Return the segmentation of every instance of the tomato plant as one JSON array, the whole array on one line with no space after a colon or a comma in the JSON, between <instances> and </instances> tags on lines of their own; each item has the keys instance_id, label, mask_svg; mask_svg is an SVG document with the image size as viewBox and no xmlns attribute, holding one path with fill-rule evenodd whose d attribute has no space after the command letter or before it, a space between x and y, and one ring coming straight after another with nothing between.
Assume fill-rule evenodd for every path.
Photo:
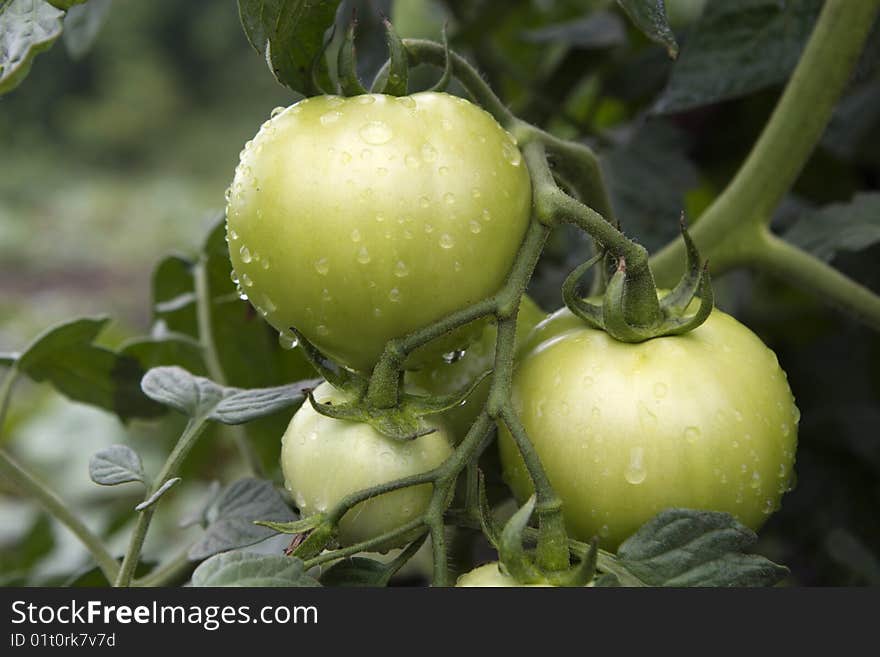
<instances>
[{"instance_id":1,"label":"tomato plant","mask_svg":"<svg viewBox=\"0 0 880 657\"><path fill-rule=\"evenodd\" d=\"M491 115L465 100L441 93L420 93L396 98L378 93L346 98L331 95L306 99L274 115L243 151L230 191L227 214L230 254L241 289L272 325L284 333L292 325L330 356L355 369L369 371L378 359L387 341L422 327L493 294L502 284L524 235L529 215L531 191L528 175L513 137L502 129ZM431 350L434 356L466 346L469 340L458 333Z\"/></svg>"},{"instance_id":2,"label":"tomato plant","mask_svg":"<svg viewBox=\"0 0 880 657\"><path fill-rule=\"evenodd\" d=\"M750 330L717 308L703 325L683 336L662 337L637 344L620 343L601 331L586 327L567 310L560 311L537 328L538 342L520 361L512 387L513 403L564 506L567 525L574 536L584 541L598 534L605 545L614 547L663 508L680 507L726 511L756 530L777 507L792 478L799 413L777 358ZM531 494L530 480L511 436L503 428L499 443L507 481L522 501Z\"/></svg>"},{"instance_id":3,"label":"tomato plant","mask_svg":"<svg viewBox=\"0 0 880 657\"><path fill-rule=\"evenodd\" d=\"M319 414L308 404L304 404L294 415L282 439L281 464L287 487L303 517L326 512L348 495L371 486L383 484L399 478L424 472L440 465L451 454L451 438L443 428L409 442L395 442L381 435L366 424L342 421ZM390 492L357 504L341 518L338 528L338 541L344 546L364 541L406 524L425 510L431 498L430 484ZM313 393L319 402L340 403L346 396L325 382ZM378 550L384 551L413 539L408 535L376 546Z\"/></svg>"}]
</instances>

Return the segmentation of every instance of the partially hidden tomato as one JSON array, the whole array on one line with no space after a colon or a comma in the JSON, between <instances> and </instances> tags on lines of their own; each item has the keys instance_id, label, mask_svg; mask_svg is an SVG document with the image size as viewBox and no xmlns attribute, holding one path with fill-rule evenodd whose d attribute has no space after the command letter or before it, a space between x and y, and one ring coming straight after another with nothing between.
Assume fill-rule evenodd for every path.
<instances>
[{"instance_id":1,"label":"partially hidden tomato","mask_svg":"<svg viewBox=\"0 0 880 657\"><path fill-rule=\"evenodd\" d=\"M327 511L349 494L396 479L428 471L440 465L452 452L450 437L443 426L431 417L431 427L438 427L437 431L406 442L396 441L382 435L367 424L334 419L317 413L307 401L294 415L282 439L281 464L286 486L303 517ZM338 541L344 546L370 539L407 523L425 511L432 495L431 483L389 492L360 503L346 513L339 524ZM325 382L313 392L317 402L338 404L349 400L345 394ZM403 536L400 540L384 543L376 549L382 551L407 543L413 536Z\"/></svg>"},{"instance_id":2,"label":"partially hidden tomato","mask_svg":"<svg viewBox=\"0 0 880 657\"><path fill-rule=\"evenodd\" d=\"M456 583L455 587L547 587L547 584L537 584L527 585L518 583L517 580L508 574L501 571L499 562L491 562L480 566L460 576Z\"/></svg>"},{"instance_id":3,"label":"partially hidden tomato","mask_svg":"<svg viewBox=\"0 0 880 657\"><path fill-rule=\"evenodd\" d=\"M473 342L459 359L449 363L441 361L433 365L406 374L407 383L433 395L445 395L464 390L478 377L493 368L494 364L497 328L494 324L488 324L478 339ZM443 413L443 419L456 441L462 440L488 398L490 382L487 378L467 398L463 404ZM518 351L535 326L548 315L530 297L523 295L517 319L516 346Z\"/></svg>"},{"instance_id":4,"label":"partially hidden tomato","mask_svg":"<svg viewBox=\"0 0 880 657\"><path fill-rule=\"evenodd\" d=\"M514 139L487 112L466 100L443 93L425 92L398 98L374 93L353 97L323 96L306 99L272 115L242 152L227 199L227 235L233 267L241 289L270 324L283 333L292 326L337 362L356 370L370 371L388 340L427 326L452 312L490 296L500 288L511 267L528 225L531 201L530 178ZM419 353L410 366L466 345L485 325L476 321L467 332L457 331Z\"/></svg>"},{"instance_id":5,"label":"partially hidden tomato","mask_svg":"<svg viewBox=\"0 0 880 657\"><path fill-rule=\"evenodd\" d=\"M604 547L614 548L663 508L678 507L727 511L751 528L757 529L779 505L792 480L799 416L787 379L773 352L745 326L716 308L702 326L684 335L658 338L634 345L621 342L593 329L563 308L537 327L517 368L512 389L512 402L562 502L566 523L573 537L585 541L597 535ZM502 427L499 442L505 479L521 502L532 494L531 481L511 436Z\"/></svg>"}]
</instances>

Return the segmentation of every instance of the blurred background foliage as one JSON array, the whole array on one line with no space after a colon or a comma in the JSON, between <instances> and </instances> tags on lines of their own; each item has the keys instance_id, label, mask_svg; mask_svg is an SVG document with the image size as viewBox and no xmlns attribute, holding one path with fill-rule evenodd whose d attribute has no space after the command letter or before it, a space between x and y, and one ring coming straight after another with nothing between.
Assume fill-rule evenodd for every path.
<instances>
[{"instance_id":1,"label":"blurred background foliage","mask_svg":"<svg viewBox=\"0 0 880 657\"><path fill-rule=\"evenodd\" d=\"M151 272L168 251L194 255L220 208L241 147L274 107L296 99L272 77L246 41L232 0L89 0L108 4L106 23L87 52L57 46L36 59L30 76L15 91L0 98L0 352L19 349L40 330L71 316L104 311L116 320L101 341L110 346L150 331ZM822 3L817 0L708 0L681 0L669 3L670 21L683 48L677 62L635 30L612 0L351 0L339 12L345 19L356 6L360 20L359 63L364 74L374 73L386 55L378 15L390 15L401 35L437 39L447 23L453 48L470 58L515 113L564 137L585 140L598 150L622 227L653 250L675 235L681 210L694 221L733 175L768 117ZM792 585L880 585L880 337L808 296L760 275L737 271L715 281L720 306L750 326L777 352L803 412L797 468L798 484L762 532L759 552L792 568ZM91 524L116 537L113 547L121 550L137 489L127 495L95 486L88 479L88 457L97 449L118 441L133 445L154 472L181 428L180 417L123 425L113 415L67 401L44 388L22 384L2 435L16 455L52 482ZM823 141L773 223L781 233L824 204L849 201L857 191L876 191L880 182L880 94L876 67L880 45L875 29L856 76ZM0 583L61 582L87 560L74 540L35 506L14 496L0 484ZM147 546L147 558L174 551L191 534L176 528L177 517L198 505L213 477L227 481L240 470L231 441L220 436L203 442L187 463L191 484L172 496L176 512L163 513ZM551 243L530 291L547 311L560 306L560 281L588 252L581 237L560 231ZM836 254L833 264L874 290L880 290L880 246ZM694 96L693 77L705 74L707 60L718 81ZM429 87L438 73L419 70L412 87ZM269 464L278 447L271 441L264 446Z\"/></svg>"}]
</instances>

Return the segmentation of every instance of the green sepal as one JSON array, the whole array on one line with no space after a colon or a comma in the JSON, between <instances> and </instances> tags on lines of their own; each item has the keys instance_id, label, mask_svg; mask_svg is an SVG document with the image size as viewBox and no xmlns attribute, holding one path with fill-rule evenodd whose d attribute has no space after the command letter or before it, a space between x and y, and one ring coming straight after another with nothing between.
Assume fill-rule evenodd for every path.
<instances>
[{"instance_id":1,"label":"green sepal","mask_svg":"<svg viewBox=\"0 0 880 657\"><path fill-rule=\"evenodd\" d=\"M294 327L289 327L289 330L296 340L306 359L316 372L335 388L359 398L365 393L368 385L367 379L335 363L323 354Z\"/></svg>"},{"instance_id":2,"label":"green sepal","mask_svg":"<svg viewBox=\"0 0 880 657\"><path fill-rule=\"evenodd\" d=\"M448 24L444 24L442 35L442 40L445 57L444 69L441 78L428 90L435 92L442 92L446 91L452 79L453 70L448 38Z\"/></svg>"},{"instance_id":3,"label":"green sepal","mask_svg":"<svg viewBox=\"0 0 880 657\"><path fill-rule=\"evenodd\" d=\"M286 534L300 534L308 532L312 530L324 521L325 514L318 513L295 521L284 522L257 520L254 524L267 527L279 533Z\"/></svg>"},{"instance_id":4,"label":"green sepal","mask_svg":"<svg viewBox=\"0 0 880 657\"><path fill-rule=\"evenodd\" d=\"M488 501L485 482L485 477L480 469L478 473L479 482L478 487L478 509L480 525L484 534L492 546L497 549L501 542L501 529L495 519Z\"/></svg>"},{"instance_id":5,"label":"green sepal","mask_svg":"<svg viewBox=\"0 0 880 657\"><path fill-rule=\"evenodd\" d=\"M304 560L310 559L320 554L335 537L336 529L335 525L325 521L322 517L322 522L305 535L304 539L300 541L296 539L296 536L302 536L303 534L296 535L289 549L287 551L289 556L294 556Z\"/></svg>"},{"instance_id":6,"label":"green sepal","mask_svg":"<svg viewBox=\"0 0 880 657\"><path fill-rule=\"evenodd\" d=\"M695 245L687 230L683 212L680 218L680 232L686 247L686 271L673 290L661 300L661 308L666 312L684 312L700 288L702 268L702 263Z\"/></svg>"},{"instance_id":7,"label":"green sepal","mask_svg":"<svg viewBox=\"0 0 880 657\"><path fill-rule=\"evenodd\" d=\"M326 88L322 82L322 77L325 77L335 92L336 83L331 79L326 67L326 53L336 34L336 25L334 24L325 38L322 47L315 55L312 60L310 70L308 95L327 95L332 90ZM269 44L267 41L266 46L266 56L271 68L271 61L269 58Z\"/></svg>"},{"instance_id":8,"label":"green sepal","mask_svg":"<svg viewBox=\"0 0 880 657\"><path fill-rule=\"evenodd\" d=\"M536 498L533 494L526 503L512 515L506 524L501 534L498 549L502 570L505 571L519 583L526 584L545 583L546 579L535 566L532 560L525 551L523 545L523 535L536 505Z\"/></svg>"},{"instance_id":9,"label":"green sepal","mask_svg":"<svg viewBox=\"0 0 880 657\"><path fill-rule=\"evenodd\" d=\"M338 54L337 69L339 80L340 90L344 96L355 96L367 93L367 91L358 78L355 45L355 34L357 26L357 20L353 17L346 33Z\"/></svg>"},{"instance_id":10,"label":"green sepal","mask_svg":"<svg viewBox=\"0 0 880 657\"><path fill-rule=\"evenodd\" d=\"M389 54L389 65L387 69L387 75L381 83L380 93L396 96L404 96L408 94L409 60L408 55L402 40L393 27L391 23L387 18L383 18ZM373 84L373 89L376 90L380 75Z\"/></svg>"},{"instance_id":11,"label":"green sepal","mask_svg":"<svg viewBox=\"0 0 880 657\"><path fill-rule=\"evenodd\" d=\"M599 253L573 270L565 280L562 287L562 294L565 305L575 314L594 328L602 329L604 325L602 307L579 297L577 293L577 286L587 271L604 258L604 253Z\"/></svg>"}]
</instances>

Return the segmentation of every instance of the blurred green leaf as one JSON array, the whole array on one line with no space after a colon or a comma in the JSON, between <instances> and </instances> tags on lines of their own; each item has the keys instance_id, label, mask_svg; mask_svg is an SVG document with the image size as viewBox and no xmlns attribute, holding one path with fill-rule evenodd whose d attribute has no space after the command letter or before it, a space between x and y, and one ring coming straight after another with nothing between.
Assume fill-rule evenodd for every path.
<instances>
[{"instance_id":1,"label":"blurred green leaf","mask_svg":"<svg viewBox=\"0 0 880 657\"><path fill-rule=\"evenodd\" d=\"M103 317L73 320L49 329L32 342L17 361L18 369L35 381L48 383L72 400L94 405L116 413L123 421L136 417L154 417L164 413L164 409L147 398L140 389L140 381L145 371L135 359L92 344L109 320Z\"/></svg>"},{"instance_id":2,"label":"blurred green leaf","mask_svg":"<svg viewBox=\"0 0 880 657\"><path fill-rule=\"evenodd\" d=\"M89 0L87 4L72 7L67 13L64 19L62 39L66 49L70 56L76 59L83 57L91 48L108 17L112 0Z\"/></svg>"},{"instance_id":3,"label":"blurred green leaf","mask_svg":"<svg viewBox=\"0 0 880 657\"><path fill-rule=\"evenodd\" d=\"M296 519L296 516L286 503L270 481L248 478L237 481L228 486L205 511L209 523L204 534L189 550L189 558L194 561L201 560L216 554L258 543L277 534L272 529L253 523L258 520L267 520L279 522L288 522Z\"/></svg>"},{"instance_id":4,"label":"blurred green leaf","mask_svg":"<svg viewBox=\"0 0 880 657\"><path fill-rule=\"evenodd\" d=\"M788 569L778 565L759 555L743 554L744 550L754 545L758 536L727 513L681 509L670 509L661 512L625 541L619 548L613 573L623 586L710 587L770 586L782 580L788 573Z\"/></svg>"},{"instance_id":5,"label":"blurred green leaf","mask_svg":"<svg viewBox=\"0 0 880 657\"><path fill-rule=\"evenodd\" d=\"M125 342L120 349L119 353L136 359L145 371L155 367L177 365L194 374L201 375L206 374L201 345L188 336L176 334L168 334L161 337L136 338Z\"/></svg>"},{"instance_id":6,"label":"blurred green leaf","mask_svg":"<svg viewBox=\"0 0 880 657\"><path fill-rule=\"evenodd\" d=\"M140 457L133 449L124 445L112 445L99 451L92 456L89 463L89 474L92 481L100 485L110 486L133 482L145 483L145 475Z\"/></svg>"},{"instance_id":7,"label":"blurred green leaf","mask_svg":"<svg viewBox=\"0 0 880 657\"><path fill-rule=\"evenodd\" d=\"M61 34L64 13L43 0L0 0L0 94L4 94L16 87L27 76L35 56L48 49Z\"/></svg>"},{"instance_id":8,"label":"blurred green leaf","mask_svg":"<svg viewBox=\"0 0 880 657\"><path fill-rule=\"evenodd\" d=\"M741 0L737 2L709 2L697 25L685 43L673 68L670 81L654 107L656 113L672 113L742 96L785 81L797 62L804 44L811 31L821 4L821 0L792 0L785 2L774 0Z\"/></svg>"},{"instance_id":9,"label":"blurred green leaf","mask_svg":"<svg viewBox=\"0 0 880 657\"><path fill-rule=\"evenodd\" d=\"M227 552L213 557L202 563L193 573L192 582L193 587L306 587L321 586L318 582L304 572L303 563L299 558L239 552Z\"/></svg>"},{"instance_id":10,"label":"blurred green leaf","mask_svg":"<svg viewBox=\"0 0 880 657\"><path fill-rule=\"evenodd\" d=\"M651 40L665 47L670 57L675 58L678 54L679 49L674 35L668 23L665 7L664 0L616 0L630 17L635 25Z\"/></svg>"},{"instance_id":11,"label":"blurred green leaf","mask_svg":"<svg viewBox=\"0 0 880 657\"><path fill-rule=\"evenodd\" d=\"M52 522L49 515L45 513L40 513L22 538L13 545L5 545L0 548L0 561L3 565L2 571L2 584L6 586L28 584L28 576L31 570L45 557L51 553L55 546L55 541L52 529Z\"/></svg>"},{"instance_id":12,"label":"blurred green leaf","mask_svg":"<svg viewBox=\"0 0 880 657\"><path fill-rule=\"evenodd\" d=\"M599 11L590 14L586 17L523 32L523 38L527 41L540 44L558 42L577 48L592 49L600 49L625 44L627 40L625 27L618 15L605 11Z\"/></svg>"},{"instance_id":13,"label":"blurred green leaf","mask_svg":"<svg viewBox=\"0 0 880 657\"><path fill-rule=\"evenodd\" d=\"M824 260L830 261L838 251L860 251L880 242L880 192L857 194L851 202L832 204L802 216L784 235L786 240Z\"/></svg>"}]
</instances>

